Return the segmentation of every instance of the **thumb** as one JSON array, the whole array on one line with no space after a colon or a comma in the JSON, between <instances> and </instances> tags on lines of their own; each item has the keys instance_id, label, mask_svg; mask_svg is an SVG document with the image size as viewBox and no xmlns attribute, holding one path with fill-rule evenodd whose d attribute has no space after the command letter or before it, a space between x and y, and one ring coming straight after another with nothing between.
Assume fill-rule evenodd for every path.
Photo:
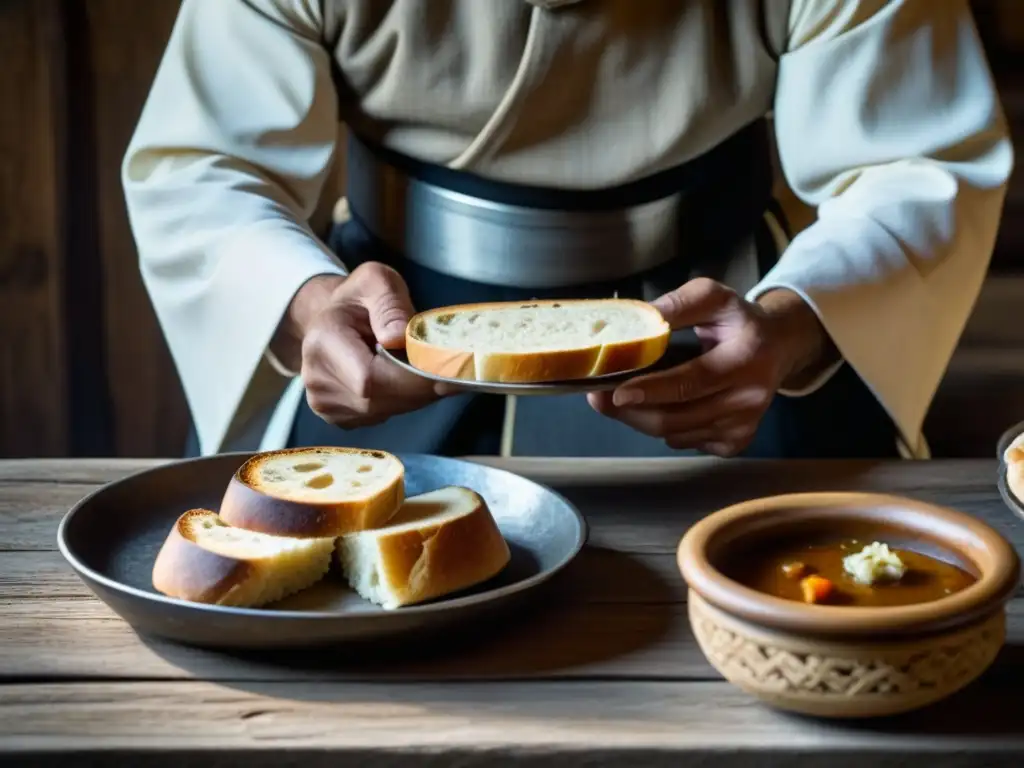
<instances>
[{"instance_id":1,"label":"thumb","mask_svg":"<svg viewBox=\"0 0 1024 768\"><path fill-rule=\"evenodd\" d=\"M401 347L404 343L406 326L415 311L410 298L408 289L404 281L396 271L382 264L369 262L361 267L364 271L358 278L356 298L367 312L373 334L377 342L386 348Z\"/></svg>"},{"instance_id":2,"label":"thumb","mask_svg":"<svg viewBox=\"0 0 1024 768\"><path fill-rule=\"evenodd\" d=\"M720 319L723 312L734 306L738 299L734 291L728 287L708 278L696 278L654 300L652 304L662 315L673 330L712 323Z\"/></svg>"}]
</instances>

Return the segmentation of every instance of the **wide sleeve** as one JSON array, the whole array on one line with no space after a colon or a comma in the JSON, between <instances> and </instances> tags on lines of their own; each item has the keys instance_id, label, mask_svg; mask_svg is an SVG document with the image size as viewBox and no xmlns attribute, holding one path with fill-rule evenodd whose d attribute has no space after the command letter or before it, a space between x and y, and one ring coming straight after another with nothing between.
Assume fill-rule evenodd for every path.
<instances>
[{"instance_id":1,"label":"wide sleeve","mask_svg":"<svg viewBox=\"0 0 1024 768\"><path fill-rule=\"evenodd\" d=\"M344 274L343 268L307 226L333 159L337 134L337 99L323 37L319 1L299 0L185 0L122 166L122 177L130 220L139 253L142 277L180 375L204 455L218 451L247 414L271 405L290 381L268 358L268 345L293 295L303 283L317 274Z\"/></svg>"},{"instance_id":2,"label":"wide sleeve","mask_svg":"<svg viewBox=\"0 0 1024 768\"><path fill-rule=\"evenodd\" d=\"M802 200L819 208L817 220L792 240L775 267L747 296L752 299L777 286L794 290L815 310L848 365L852 366L894 420L911 455L923 458L928 452L920 428L979 292L991 257L1013 157L1006 125L970 12L963 0L792 0L788 46L779 63L774 115L781 168L790 186Z\"/></svg>"}]
</instances>

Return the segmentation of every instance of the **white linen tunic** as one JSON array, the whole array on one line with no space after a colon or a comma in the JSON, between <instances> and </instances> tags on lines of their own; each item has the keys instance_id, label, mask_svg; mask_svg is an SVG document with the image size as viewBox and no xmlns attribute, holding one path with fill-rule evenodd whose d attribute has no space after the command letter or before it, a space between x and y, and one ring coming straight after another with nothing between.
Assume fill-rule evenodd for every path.
<instances>
[{"instance_id":1,"label":"white linen tunic","mask_svg":"<svg viewBox=\"0 0 1024 768\"><path fill-rule=\"evenodd\" d=\"M840 351L896 422L906 456L928 456L921 425L987 272L1013 157L1007 129L967 4L958 0L250 0L185 0L124 162L123 182L144 281L173 355L197 429L201 453L283 446L302 392L301 380L273 363L267 346L295 291L312 276L346 270L308 225L336 151L339 119L359 134L405 154L503 181L573 189L601 188L643 177L701 154L752 121L772 112L780 162L789 189L817 211L817 219L790 242L778 263L747 295L782 286L797 292L813 307ZM806 390L782 395L798 397L825 383L833 368Z\"/></svg>"}]
</instances>

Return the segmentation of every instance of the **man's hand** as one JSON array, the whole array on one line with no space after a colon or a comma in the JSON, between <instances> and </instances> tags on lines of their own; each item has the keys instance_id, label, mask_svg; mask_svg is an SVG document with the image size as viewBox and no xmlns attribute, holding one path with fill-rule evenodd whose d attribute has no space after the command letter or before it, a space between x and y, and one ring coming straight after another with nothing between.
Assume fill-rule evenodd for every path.
<instances>
[{"instance_id":1,"label":"man's hand","mask_svg":"<svg viewBox=\"0 0 1024 768\"><path fill-rule=\"evenodd\" d=\"M589 402L598 412L621 421L650 436L663 438L671 448L694 448L723 457L737 454L749 444L764 414L779 388L804 386L836 359L838 354L813 311L795 294L786 290L769 291L756 303L748 302L727 287L709 279L698 278L653 302L674 330L692 326L703 345L704 354L675 368L631 379L612 393L590 393Z\"/></svg>"},{"instance_id":2,"label":"man's hand","mask_svg":"<svg viewBox=\"0 0 1024 768\"><path fill-rule=\"evenodd\" d=\"M344 428L354 428L379 423L394 415L418 409L437 399L432 382L405 371L376 353L376 343L389 349L404 345L405 328L414 311L406 285L398 273L385 265L370 262L359 266L347 277L325 276L311 279L296 295L275 341L283 355L290 349L299 351L292 357L301 357L301 374L310 408L324 419Z\"/></svg>"}]
</instances>

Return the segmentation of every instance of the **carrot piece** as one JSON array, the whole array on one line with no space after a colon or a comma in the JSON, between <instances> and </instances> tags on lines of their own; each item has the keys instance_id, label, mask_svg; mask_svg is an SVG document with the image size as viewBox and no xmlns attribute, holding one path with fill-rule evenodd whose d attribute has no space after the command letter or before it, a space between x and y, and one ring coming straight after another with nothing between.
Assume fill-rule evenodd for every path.
<instances>
[{"instance_id":1,"label":"carrot piece","mask_svg":"<svg viewBox=\"0 0 1024 768\"><path fill-rule=\"evenodd\" d=\"M808 569L805 563L796 561L783 564L781 569L785 577L794 580L799 579L806 575Z\"/></svg>"},{"instance_id":2,"label":"carrot piece","mask_svg":"<svg viewBox=\"0 0 1024 768\"><path fill-rule=\"evenodd\" d=\"M833 591L835 586L830 580L824 577L816 575L811 575L802 579L800 583L803 596L805 602L814 604L826 601Z\"/></svg>"}]
</instances>

